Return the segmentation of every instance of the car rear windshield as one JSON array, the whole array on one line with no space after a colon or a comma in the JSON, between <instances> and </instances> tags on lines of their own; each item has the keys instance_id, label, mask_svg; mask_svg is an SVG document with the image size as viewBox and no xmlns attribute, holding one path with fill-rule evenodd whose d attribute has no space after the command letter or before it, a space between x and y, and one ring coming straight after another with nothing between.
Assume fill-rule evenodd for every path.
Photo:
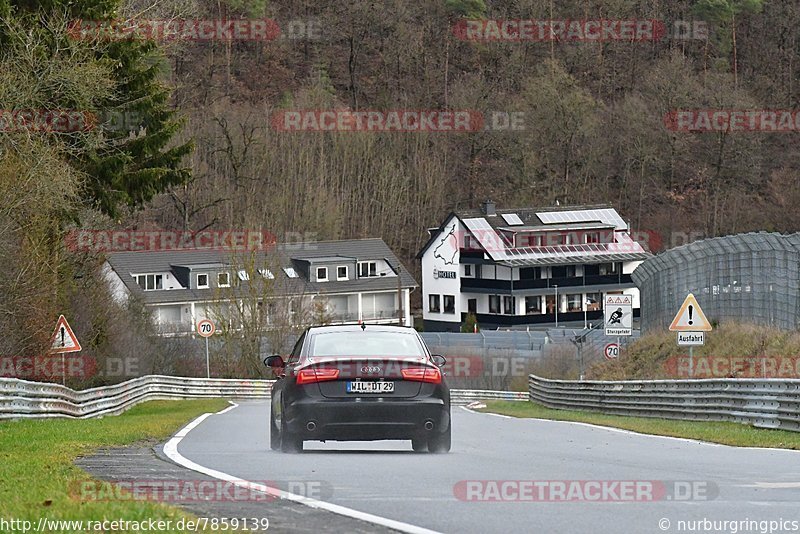
<instances>
[{"instance_id":1,"label":"car rear windshield","mask_svg":"<svg viewBox=\"0 0 800 534\"><path fill-rule=\"evenodd\" d=\"M328 356L343 356L398 357L425 357L425 352L415 333L389 332L371 332L365 331L357 332L341 332L321 333L313 336L309 354L313 357Z\"/></svg>"}]
</instances>

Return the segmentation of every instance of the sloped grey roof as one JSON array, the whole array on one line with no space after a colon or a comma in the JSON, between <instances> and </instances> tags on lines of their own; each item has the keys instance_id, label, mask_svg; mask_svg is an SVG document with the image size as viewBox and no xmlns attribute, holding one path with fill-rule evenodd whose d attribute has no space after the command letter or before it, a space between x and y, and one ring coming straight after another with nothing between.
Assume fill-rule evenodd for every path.
<instances>
[{"instance_id":1,"label":"sloped grey roof","mask_svg":"<svg viewBox=\"0 0 800 534\"><path fill-rule=\"evenodd\" d=\"M289 278L282 269L292 266L292 260L320 260L334 258L363 260L386 260L396 273L401 266L401 286L406 289L419 287L415 280L382 239L378 238L365 239L285 244L266 252L244 253L205 249L158 251L132 251L109 253L106 260L131 293L140 297L147 304L153 304L216 300L237 295L248 295L251 288L248 281L238 281L238 285L224 290L206 289L197 290L187 289L143 291L130 274L173 272L172 266L194 267L220 265L228 265L237 270L244 264L252 265L253 269L268 268L274 275L273 287L275 294L324 294L351 293L355 291L397 290L397 277L389 276L366 278L344 281L312 282L302 277ZM251 278L262 276L256 273L249 273Z\"/></svg>"},{"instance_id":2,"label":"sloped grey roof","mask_svg":"<svg viewBox=\"0 0 800 534\"><path fill-rule=\"evenodd\" d=\"M444 229L445 223L453 216L457 217L462 223L466 220L473 219L483 219L486 223L486 227L499 231L505 230L514 232L604 228L627 229L627 225L617 213L613 206L609 204L598 204L596 205L575 205L515 208L497 208L495 216L488 216L480 209L464 209L453 211L446 216L440 226L429 230L430 235L428 240L416 255L416 259L421 259L427 249L433 244L437 237ZM509 225L503 215L517 214L523 225ZM554 214L564 214L564 221L556 222L552 221ZM567 216L573 211L577 215L573 217ZM542 216L547 216L546 220L542 220ZM613 225L610 220L617 221Z\"/></svg>"}]
</instances>

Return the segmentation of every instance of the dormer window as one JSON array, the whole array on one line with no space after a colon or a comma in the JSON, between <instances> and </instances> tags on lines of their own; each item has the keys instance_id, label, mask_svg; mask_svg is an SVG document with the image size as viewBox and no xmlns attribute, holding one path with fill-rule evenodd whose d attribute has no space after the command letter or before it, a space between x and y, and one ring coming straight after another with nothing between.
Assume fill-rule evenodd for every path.
<instances>
[{"instance_id":1,"label":"dormer window","mask_svg":"<svg viewBox=\"0 0 800 534\"><path fill-rule=\"evenodd\" d=\"M134 277L137 283L141 289L146 291L155 290L159 290L163 289L163 275L159 274L144 274L142 275L135 275Z\"/></svg>"},{"instance_id":2,"label":"dormer window","mask_svg":"<svg viewBox=\"0 0 800 534\"><path fill-rule=\"evenodd\" d=\"M337 279L338 281L347 280L348 278L348 266L337 266Z\"/></svg>"},{"instance_id":3,"label":"dormer window","mask_svg":"<svg viewBox=\"0 0 800 534\"><path fill-rule=\"evenodd\" d=\"M358 268L359 272L358 273L360 278L373 277L377 276L377 262L373 261L368 261L364 262L358 262Z\"/></svg>"},{"instance_id":4,"label":"dormer window","mask_svg":"<svg viewBox=\"0 0 800 534\"><path fill-rule=\"evenodd\" d=\"M317 267L316 272L317 278L317 282L327 282L328 280L328 271L327 267Z\"/></svg>"},{"instance_id":5,"label":"dormer window","mask_svg":"<svg viewBox=\"0 0 800 534\"><path fill-rule=\"evenodd\" d=\"M222 272L218 273L218 287L230 287L230 274L227 272Z\"/></svg>"},{"instance_id":6,"label":"dormer window","mask_svg":"<svg viewBox=\"0 0 800 534\"><path fill-rule=\"evenodd\" d=\"M528 235L527 238L527 242L525 245L529 247L541 247L542 245L542 236L540 235Z\"/></svg>"},{"instance_id":7,"label":"dormer window","mask_svg":"<svg viewBox=\"0 0 800 534\"><path fill-rule=\"evenodd\" d=\"M209 287L209 279L208 274L197 274L196 277L197 285L198 289L210 288Z\"/></svg>"},{"instance_id":8,"label":"dormer window","mask_svg":"<svg viewBox=\"0 0 800 534\"><path fill-rule=\"evenodd\" d=\"M585 242L586 244L600 243L600 236L599 232L592 232L584 234Z\"/></svg>"}]
</instances>

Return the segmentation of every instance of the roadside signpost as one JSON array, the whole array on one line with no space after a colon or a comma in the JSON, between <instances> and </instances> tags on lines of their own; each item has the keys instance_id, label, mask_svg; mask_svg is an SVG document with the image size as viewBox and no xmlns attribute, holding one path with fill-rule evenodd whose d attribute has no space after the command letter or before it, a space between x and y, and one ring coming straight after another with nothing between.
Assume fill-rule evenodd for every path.
<instances>
[{"instance_id":1,"label":"roadside signpost","mask_svg":"<svg viewBox=\"0 0 800 534\"><path fill-rule=\"evenodd\" d=\"M209 349L209 345L208 338L214 334L215 330L215 325L211 320L207 319L203 319L197 323L196 328L199 335L205 338L206 357L207 371L207 378L210 378L210 368Z\"/></svg>"},{"instance_id":2,"label":"roadside signpost","mask_svg":"<svg viewBox=\"0 0 800 534\"><path fill-rule=\"evenodd\" d=\"M80 343L66 320L65 315L60 315L51 339L51 346L49 350L49 354L61 354L62 378L62 384L66 383L66 370L65 353L78 352L82 350Z\"/></svg>"},{"instance_id":3,"label":"roadside signpost","mask_svg":"<svg viewBox=\"0 0 800 534\"><path fill-rule=\"evenodd\" d=\"M604 355L606 359L610 360L614 360L618 358L619 354L619 345L616 343L610 343L605 346L604 351Z\"/></svg>"},{"instance_id":4,"label":"roadside signpost","mask_svg":"<svg viewBox=\"0 0 800 534\"><path fill-rule=\"evenodd\" d=\"M632 302L632 296L623 294L616 295L606 295L605 300L604 312L605 320L605 336L632 336L632 321L633 317Z\"/></svg>"},{"instance_id":5,"label":"roadside signpost","mask_svg":"<svg viewBox=\"0 0 800 534\"><path fill-rule=\"evenodd\" d=\"M712 330L712 326L706 317L693 294L691 292L687 296L669 327L669 330L677 333L677 342L678 346L689 346L689 377L691 378L693 374L693 346L703 346L705 338L704 333Z\"/></svg>"}]
</instances>

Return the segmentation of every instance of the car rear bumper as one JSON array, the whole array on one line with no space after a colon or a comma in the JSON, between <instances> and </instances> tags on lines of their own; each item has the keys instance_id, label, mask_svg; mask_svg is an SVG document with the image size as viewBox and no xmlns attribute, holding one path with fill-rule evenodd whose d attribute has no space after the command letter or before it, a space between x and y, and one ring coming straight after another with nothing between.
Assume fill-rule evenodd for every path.
<instances>
[{"instance_id":1,"label":"car rear bumper","mask_svg":"<svg viewBox=\"0 0 800 534\"><path fill-rule=\"evenodd\" d=\"M359 402L354 399L330 399L310 398L298 399L286 408L286 422L291 432L306 440L359 440L410 439L443 432L449 428L450 422L449 406L440 398L430 397L424 399L390 400L365 399Z\"/></svg>"}]
</instances>

